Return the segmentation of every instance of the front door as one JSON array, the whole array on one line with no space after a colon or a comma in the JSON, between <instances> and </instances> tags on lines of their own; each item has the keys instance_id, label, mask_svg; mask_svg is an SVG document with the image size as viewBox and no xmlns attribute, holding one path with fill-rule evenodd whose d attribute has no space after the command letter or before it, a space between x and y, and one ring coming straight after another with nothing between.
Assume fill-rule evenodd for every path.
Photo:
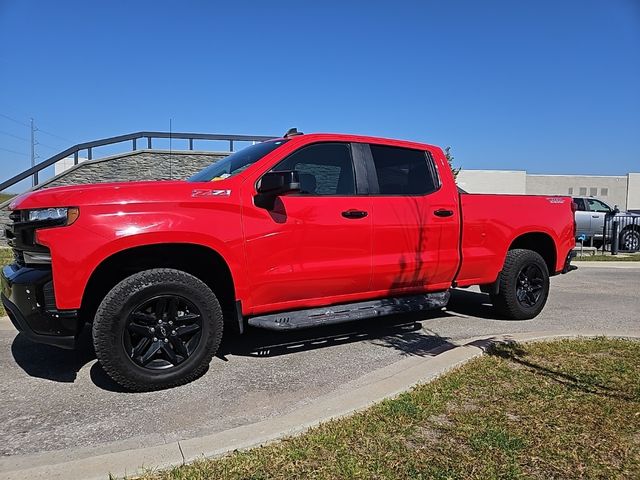
<instances>
[{"instance_id":1,"label":"front door","mask_svg":"<svg viewBox=\"0 0 640 480\"><path fill-rule=\"evenodd\" d=\"M251 282L252 315L266 311L295 309L357 300L364 297L370 289L371 275L372 232L371 203L368 196L357 196L355 171L350 144L332 142L307 145L292 153L274 167L273 171L296 170L300 176L301 192L279 196L272 210L257 207L252 203L245 206L243 214L248 269ZM254 185L245 185L247 203L255 191Z\"/></svg>"},{"instance_id":2,"label":"front door","mask_svg":"<svg viewBox=\"0 0 640 480\"><path fill-rule=\"evenodd\" d=\"M591 231L594 236L602 236L606 215L611 213L611 209L603 202L594 198L587 198L585 200L587 204L591 219L591 226L590 224Z\"/></svg>"}]
</instances>

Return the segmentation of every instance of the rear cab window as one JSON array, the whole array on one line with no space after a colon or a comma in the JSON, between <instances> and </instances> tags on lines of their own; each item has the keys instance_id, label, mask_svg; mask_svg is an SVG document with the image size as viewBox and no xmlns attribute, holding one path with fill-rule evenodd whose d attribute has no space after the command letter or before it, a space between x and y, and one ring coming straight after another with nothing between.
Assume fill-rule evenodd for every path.
<instances>
[{"instance_id":1,"label":"rear cab window","mask_svg":"<svg viewBox=\"0 0 640 480\"><path fill-rule=\"evenodd\" d=\"M431 155L427 151L385 145L369 144L370 147L380 195L425 195L439 190L440 184Z\"/></svg>"},{"instance_id":2,"label":"rear cab window","mask_svg":"<svg viewBox=\"0 0 640 480\"><path fill-rule=\"evenodd\" d=\"M581 198L573 198L573 202L577 205L576 206L577 211L586 211L587 209L584 200Z\"/></svg>"}]
</instances>

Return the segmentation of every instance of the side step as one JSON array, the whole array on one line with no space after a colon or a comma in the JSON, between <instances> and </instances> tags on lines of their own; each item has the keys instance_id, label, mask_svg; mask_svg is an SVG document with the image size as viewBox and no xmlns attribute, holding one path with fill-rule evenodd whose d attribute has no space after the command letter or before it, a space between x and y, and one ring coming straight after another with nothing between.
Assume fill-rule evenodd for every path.
<instances>
[{"instance_id":1,"label":"side step","mask_svg":"<svg viewBox=\"0 0 640 480\"><path fill-rule=\"evenodd\" d=\"M376 300L291 311L252 317L247 320L250 326L272 330L289 330L307 328L352 321L386 315L439 309L447 305L450 295L448 291L418 295L380 299Z\"/></svg>"}]
</instances>

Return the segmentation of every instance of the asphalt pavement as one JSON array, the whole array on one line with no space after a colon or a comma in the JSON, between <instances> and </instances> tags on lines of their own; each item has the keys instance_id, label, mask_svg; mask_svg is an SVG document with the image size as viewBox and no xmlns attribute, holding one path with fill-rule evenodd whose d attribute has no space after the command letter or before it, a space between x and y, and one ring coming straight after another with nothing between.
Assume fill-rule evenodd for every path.
<instances>
[{"instance_id":1,"label":"asphalt pavement","mask_svg":"<svg viewBox=\"0 0 640 480\"><path fill-rule=\"evenodd\" d=\"M79 351L67 351L31 343L16 333L6 318L0 321L0 473L3 460L25 458L44 452L79 457L203 436L282 415L312 404L319 397L353 384L361 377L411 357L429 357L462 339L479 336L542 331L596 331L604 329L622 334L640 328L640 265L599 265L586 265L570 274L553 278L550 298L544 312L534 320L516 322L497 319L485 295L474 289L454 291L448 310L429 314L397 316L292 333L272 333L254 329L240 337L228 336L207 372L195 382L175 389L146 393L126 393L108 378L97 363L87 335Z\"/></svg>"}]
</instances>

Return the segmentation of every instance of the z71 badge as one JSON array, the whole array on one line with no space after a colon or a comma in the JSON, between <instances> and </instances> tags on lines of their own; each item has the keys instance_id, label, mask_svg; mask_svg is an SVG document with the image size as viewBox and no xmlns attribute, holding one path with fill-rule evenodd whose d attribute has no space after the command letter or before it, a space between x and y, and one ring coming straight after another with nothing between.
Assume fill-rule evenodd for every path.
<instances>
[{"instance_id":1,"label":"z71 badge","mask_svg":"<svg viewBox=\"0 0 640 480\"><path fill-rule=\"evenodd\" d=\"M193 189L191 197L197 197L220 196L231 196L231 190L229 189L220 190L198 189Z\"/></svg>"}]
</instances>

